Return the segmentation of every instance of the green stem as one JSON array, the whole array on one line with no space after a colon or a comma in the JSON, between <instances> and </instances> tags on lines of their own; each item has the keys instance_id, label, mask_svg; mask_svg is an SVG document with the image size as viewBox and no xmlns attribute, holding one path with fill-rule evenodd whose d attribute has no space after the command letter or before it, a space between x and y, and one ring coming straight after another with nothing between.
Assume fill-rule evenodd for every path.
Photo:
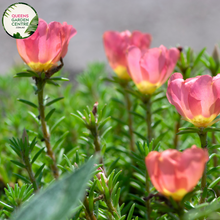
<instances>
[{"instance_id":1,"label":"green stem","mask_svg":"<svg viewBox=\"0 0 220 220\"><path fill-rule=\"evenodd\" d=\"M146 187L147 196L149 196L150 192L150 191L149 176L147 170L146 171L146 182L145 189ZM146 207L147 211L148 219L151 220L151 216L150 218L151 212L150 202L148 199L146 202Z\"/></svg>"},{"instance_id":2,"label":"green stem","mask_svg":"<svg viewBox=\"0 0 220 220\"><path fill-rule=\"evenodd\" d=\"M216 167L218 166L218 158L219 157L215 156L213 158L213 166ZM213 131L212 133L212 144L215 145L216 143L215 133ZM216 193L219 198L220 195L220 190L216 190ZM217 149L215 149L214 148L213 153L217 154ZM219 186L219 183L218 184Z\"/></svg>"},{"instance_id":3,"label":"green stem","mask_svg":"<svg viewBox=\"0 0 220 220\"><path fill-rule=\"evenodd\" d=\"M85 209L86 219L89 220L97 220L97 219L94 214L93 211L90 211L89 206L89 202L87 198L88 197L85 197L84 202Z\"/></svg>"},{"instance_id":4,"label":"green stem","mask_svg":"<svg viewBox=\"0 0 220 220\"><path fill-rule=\"evenodd\" d=\"M95 152L100 152L101 148L101 146L99 136L98 128L96 127L95 127L92 133L94 138L94 140Z\"/></svg>"},{"instance_id":5,"label":"green stem","mask_svg":"<svg viewBox=\"0 0 220 220\"><path fill-rule=\"evenodd\" d=\"M213 163L214 167L217 167L218 165L218 158L219 157L215 156L213 158ZM212 144L216 144L216 141L215 134L216 133L212 132ZM215 149L212 151L217 154L217 150Z\"/></svg>"},{"instance_id":6,"label":"green stem","mask_svg":"<svg viewBox=\"0 0 220 220\"><path fill-rule=\"evenodd\" d=\"M201 128L199 133L198 133L200 140L201 144L201 148L205 149L207 146L207 132L204 132L202 128ZM201 183L201 190L203 191L206 186L206 164L205 167L202 178ZM201 204L205 202L205 198L201 197L203 196L201 194L200 203Z\"/></svg>"},{"instance_id":7,"label":"green stem","mask_svg":"<svg viewBox=\"0 0 220 220\"><path fill-rule=\"evenodd\" d=\"M93 141L95 148L95 152L99 154L100 154L101 150L101 146L99 134L98 128L97 126L93 126L89 128L89 129L91 133L94 138L94 141ZM100 157L99 163L103 165L102 166L101 169L102 167L104 174L105 172L103 158L101 155L99 155Z\"/></svg>"},{"instance_id":8,"label":"green stem","mask_svg":"<svg viewBox=\"0 0 220 220\"><path fill-rule=\"evenodd\" d=\"M111 199L110 200L106 199L105 195L104 198L104 199L108 208L109 211L112 215L114 218L114 212L116 214L119 219L120 217L120 216L117 211L115 207L113 205Z\"/></svg>"},{"instance_id":9,"label":"green stem","mask_svg":"<svg viewBox=\"0 0 220 220\"><path fill-rule=\"evenodd\" d=\"M36 180L33 173L32 166L30 162L30 161L29 157L25 157L23 160L26 166L26 169L28 173L30 179L33 185L34 190L37 191L38 191L39 188Z\"/></svg>"},{"instance_id":10,"label":"green stem","mask_svg":"<svg viewBox=\"0 0 220 220\"><path fill-rule=\"evenodd\" d=\"M128 114L128 125L129 129L130 141L130 150L134 152L135 150L134 145L134 141L133 126L133 121L132 114L130 113L132 105L131 104L131 100L130 100L128 92L125 89L124 91L125 97L127 110Z\"/></svg>"},{"instance_id":11,"label":"green stem","mask_svg":"<svg viewBox=\"0 0 220 220\"><path fill-rule=\"evenodd\" d=\"M53 162L51 166L53 173L54 177L57 179L59 176L59 172L57 167L56 162L55 156L52 150L52 147L50 141L50 135L47 128L47 124L45 120L45 110L43 94L44 91L45 81L41 79L38 79L36 82L36 84L38 88L38 107L41 124L41 127L45 143L47 149L47 153L50 158L51 158Z\"/></svg>"},{"instance_id":12,"label":"green stem","mask_svg":"<svg viewBox=\"0 0 220 220\"><path fill-rule=\"evenodd\" d=\"M184 218L183 219L184 213L184 207L182 207L182 206L179 202L179 206L177 210L177 213L179 217L179 220L183 220Z\"/></svg>"},{"instance_id":13,"label":"green stem","mask_svg":"<svg viewBox=\"0 0 220 220\"><path fill-rule=\"evenodd\" d=\"M151 141L153 137L153 133L151 125L152 124L152 120L151 105L152 105L151 102L151 97L149 96L148 98L144 100L144 102L146 105L146 115L147 131L148 131L147 136L149 142L151 142Z\"/></svg>"},{"instance_id":14,"label":"green stem","mask_svg":"<svg viewBox=\"0 0 220 220\"><path fill-rule=\"evenodd\" d=\"M174 148L177 149L178 147L179 135L175 135L179 132L179 129L181 125L181 117L182 116L178 115L178 119L175 126L175 131L173 143Z\"/></svg>"}]
</instances>

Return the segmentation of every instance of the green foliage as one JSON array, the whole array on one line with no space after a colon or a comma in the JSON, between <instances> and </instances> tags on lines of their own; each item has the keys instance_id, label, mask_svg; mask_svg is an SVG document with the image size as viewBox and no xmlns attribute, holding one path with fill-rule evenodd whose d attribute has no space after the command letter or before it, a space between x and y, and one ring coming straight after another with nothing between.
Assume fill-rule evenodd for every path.
<instances>
[{"instance_id":1,"label":"green foliage","mask_svg":"<svg viewBox=\"0 0 220 220\"><path fill-rule=\"evenodd\" d=\"M32 165L37 159L44 151L44 148L41 149L37 151L37 153L33 156L32 160L30 160L30 156L37 142L35 137L29 144L28 140L28 136L26 132L26 130L24 130L23 135L21 139L17 139L13 138L9 140L10 142L10 147L17 155L20 159L20 161L15 160L11 160L11 162L18 166L18 167L26 169L29 176L29 179L20 174L13 174L16 176L24 181L24 182L29 183L33 183L33 186L35 190L37 190L39 185L41 185L41 178L35 179L41 174L42 176L42 172L45 164L44 164L37 170L35 176L33 173L32 169Z\"/></svg>"},{"instance_id":2,"label":"green foliage","mask_svg":"<svg viewBox=\"0 0 220 220\"><path fill-rule=\"evenodd\" d=\"M60 180L51 184L49 187L42 191L32 198L28 204L22 207L13 215L12 220L20 220L18 219L27 220L64 220L71 215L72 215L79 204L79 200L84 196L86 185L88 181L91 177L92 172L95 168L93 166L96 160L91 159L88 163L75 172L67 175ZM60 203L56 202L58 201L63 201Z\"/></svg>"},{"instance_id":3,"label":"green foliage","mask_svg":"<svg viewBox=\"0 0 220 220\"><path fill-rule=\"evenodd\" d=\"M202 67L200 66L200 62L202 62L202 57L206 50L206 48L204 48L197 54L196 55L190 47L187 48L181 48L180 57L180 58L177 64L178 72L180 72L183 74L183 78L186 79L192 77L196 75L201 75L199 74L198 73L198 69L200 73L200 71L204 71L204 67Z\"/></svg>"},{"instance_id":4,"label":"green foliage","mask_svg":"<svg viewBox=\"0 0 220 220\"><path fill-rule=\"evenodd\" d=\"M15 184L14 189L7 184L7 188L8 189L4 188L7 200L7 203L0 201L0 204L3 208L4 206L3 213L8 217L10 217L12 212L22 204L29 201L29 199L33 196L33 192L34 190L32 186L32 185L25 184L20 187L19 188L18 184Z\"/></svg>"},{"instance_id":5,"label":"green foliage","mask_svg":"<svg viewBox=\"0 0 220 220\"><path fill-rule=\"evenodd\" d=\"M69 185L68 173L77 171L95 153L95 148L101 159L94 172L85 180L89 181L86 193L86 198L72 202L64 208L61 199L54 199L59 195L78 195L76 191L72 192L68 191L62 193L55 187L50 199L54 202L57 212L64 213L65 208L69 207L65 214L69 213L65 220L75 220L86 219L86 215L94 215L98 220L109 219L147 219L146 208L146 200L148 200L152 209L151 218L165 220L178 219L179 209L185 209L184 219L195 219L210 215L218 218L219 210L215 203L218 199L220 189L219 180L219 166L214 166L214 159L219 160L219 140L218 134L219 128L218 123L206 129L208 133L208 148L210 159L207 165L207 179L206 202L203 208L199 203L202 192L200 188L200 181L194 191L186 195L183 201L179 204L158 194L148 178L150 193L146 193L146 173L145 158L151 150L161 151L171 148L182 150L189 148L194 144L200 147L200 142L198 134L199 130L186 121L181 120L174 107L169 104L165 96L166 85L162 86L151 98L153 116L151 126L154 130L154 137L150 144L147 137L146 114L146 106L143 102L144 96L137 91L137 89L131 81L126 89L130 97L132 105L130 112L133 118L133 131L136 143L134 152L129 151L129 143L128 114L124 97L124 92L117 77L107 80L107 75L104 64L95 63L89 65L84 72L67 82L68 73L60 73L48 79L45 73L40 75L20 67L14 67L9 75L0 76L0 91L2 123L5 126L0 126L0 171L3 184L10 183L19 183L19 189L25 186L35 190L27 170L27 166L22 157L27 155L37 184L41 188L33 198L24 205L33 204L50 189L56 184L51 173L52 160L46 154L45 142L40 127L37 99L36 79L43 77L46 81L44 104L47 128L51 135L50 140L56 159L61 181L64 188L64 181L68 182L67 186L73 190L78 181L73 179L75 185ZM184 69L186 78L198 75L204 70L203 59L207 62L207 56L203 50L197 54L187 47L183 52L176 68L179 72ZM7 195L0 191L0 205L3 209L1 218L6 218L18 206L13 206ZM31 213L23 206L20 219L25 220L27 212L27 218L32 219ZM27 130L28 138L25 143L21 138L24 126ZM50 201L44 207L48 207L48 214L55 210L49 207ZM181 128L176 132L175 128L179 119ZM174 140L178 132L178 144L174 146ZM53 216L47 219L57 219L59 215L55 216L55 211ZM216 143L212 142L212 135L215 135ZM53 86L61 83L59 89ZM85 191L81 190L79 194L84 195ZM37 205L41 209L44 203ZM44 211L39 211L34 218ZM100 149L95 147L98 142ZM7 85L17 85L12 88ZM11 77L17 73L16 78ZM88 170L94 166L89 165ZM98 106L93 105L98 101ZM20 102L16 102L18 96ZM5 147L10 143L11 147Z\"/></svg>"}]
</instances>

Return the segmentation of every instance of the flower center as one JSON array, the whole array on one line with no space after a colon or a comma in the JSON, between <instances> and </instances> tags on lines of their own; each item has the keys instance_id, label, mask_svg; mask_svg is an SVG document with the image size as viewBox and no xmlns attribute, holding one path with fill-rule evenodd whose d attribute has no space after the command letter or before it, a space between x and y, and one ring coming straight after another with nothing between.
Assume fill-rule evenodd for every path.
<instances>
[{"instance_id":1,"label":"flower center","mask_svg":"<svg viewBox=\"0 0 220 220\"><path fill-rule=\"evenodd\" d=\"M201 115L197 115L199 116L196 116L192 119L190 119L190 122L194 124L196 127L205 127L209 126L209 123L213 121L215 119L216 115L211 115L211 116L207 118Z\"/></svg>"},{"instance_id":2,"label":"flower center","mask_svg":"<svg viewBox=\"0 0 220 220\"><path fill-rule=\"evenodd\" d=\"M140 83L136 84L137 87L141 93L146 94L150 94L154 93L154 91L160 86L156 84L151 84L150 82L146 81L141 81Z\"/></svg>"},{"instance_id":3,"label":"flower center","mask_svg":"<svg viewBox=\"0 0 220 220\"><path fill-rule=\"evenodd\" d=\"M46 71L53 67L55 65L50 62L52 61L49 61L45 63L36 62L38 63L32 62L28 63L28 66L33 70L36 72L39 72Z\"/></svg>"},{"instance_id":4,"label":"flower center","mask_svg":"<svg viewBox=\"0 0 220 220\"><path fill-rule=\"evenodd\" d=\"M175 192L171 192L165 189L163 189L163 193L161 193L168 197L172 197L174 200L179 201L187 194L187 191L184 189L180 189Z\"/></svg>"},{"instance_id":5,"label":"flower center","mask_svg":"<svg viewBox=\"0 0 220 220\"><path fill-rule=\"evenodd\" d=\"M129 80L130 78L130 77L127 71L127 68L123 66L119 65L120 66L116 66L118 67L114 69L114 71L118 76L120 79Z\"/></svg>"}]
</instances>

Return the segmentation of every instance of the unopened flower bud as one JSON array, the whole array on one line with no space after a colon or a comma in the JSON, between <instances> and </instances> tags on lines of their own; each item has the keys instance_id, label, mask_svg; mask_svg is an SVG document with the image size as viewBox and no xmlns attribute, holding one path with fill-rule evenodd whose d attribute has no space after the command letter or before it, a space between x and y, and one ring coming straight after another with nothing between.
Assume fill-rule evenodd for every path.
<instances>
[{"instance_id":1,"label":"unopened flower bud","mask_svg":"<svg viewBox=\"0 0 220 220\"><path fill-rule=\"evenodd\" d=\"M108 179L107 179L103 170L100 166L97 170L101 170L101 172L100 172L96 175L99 180L101 180L101 175L102 175L105 181L106 184L108 181Z\"/></svg>"},{"instance_id":2,"label":"unopened flower bud","mask_svg":"<svg viewBox=\"0 0 220 220\"><path fill-rule=\"evenodd\" d=\"M95 102L95 103L92 110L93 115L96 116L97 112L97 110L98 102Z\"/></svg>"},{"instance_id":3,"label":"unopened flower bud","mask_svg":"<svg viewBox=\"0 0 220 220\"><path fill-rule=\"evenodd\" d=\"M212 55L213 58L216 63L219 63L220 61L220 57L218 45L215 45Z\"/></svg>"},{"instance_id":4,"label":"unopened flower bud","mask_svg":"<svg viewBox=\"0 0 220 220\"><path fill-rule=\"evenodd\" d=\"M22 136L22 141L23 143L27 142L28 144L28 136L25 128L24 128Z\"/></svg>"},{"instance_id":5,"label":"unopened flower bud","mask_svg":"<svg viewBox=\"0 0 220 220\"><path fill-rule=\"evenodd\" d=\"M178 46L177 49L180 51L178 52L182 52L183 51L183 47L182 46Z\"/></svg>"}]
</instances>

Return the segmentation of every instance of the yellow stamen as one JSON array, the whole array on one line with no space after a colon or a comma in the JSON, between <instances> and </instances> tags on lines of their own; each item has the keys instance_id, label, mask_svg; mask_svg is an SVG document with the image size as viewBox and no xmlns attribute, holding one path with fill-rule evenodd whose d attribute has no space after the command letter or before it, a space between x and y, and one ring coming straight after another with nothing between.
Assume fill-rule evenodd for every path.
<instances>
[{"instance_id":1,"label":"yellow stamen","mask_svg":"<svg viewBox=\"0 0 220 220\"><path fill-rule=\"evenodd\" d=\"M199 116L196 116L192 119L188 119L188 121L192 123L197 127L205 127L210 126L210 123L215 119L216 115L211 115L211 116L207 118L201 115L197 115Z\"/></svg>"},{"instance_id":2,"label":"yellow stamen","mask_svg":"<svg viewBox=\"0 0 220 220\"><path fill-rule=\"evenodd\" d=\"M50 62L52 61L49 61L45 63L36 62L38 63L32 62L28 63L28 65L30 68L36 72L40 72L49 70L50 69L55 65Z\"/></svg>"},{"instance_id":3,"label":"yellow stamen","mask_svg":"<svg viewBox=\"0 0 220 220\"><path fill-rule=\"evenodd\" d=\"M127 68L123 66L118 65L120 66L116 66L118 67L114 69L114 71L118 76L120 79L129 80L130 78L129 73L128 75Z\"/></svg>"},{"instance_id":4,"label":"yellow stamen","mask_svg":"<svg viewBox=\"0 0 220 220\"><path fill-rule=\"evenodd\" d=\"M141 81L140 83L136 84L137 87L140 92L144 94L150 94L154 93L154 92L159 86L160 85L149 83L151 82L145 81Z\"/></svg>"},{"instance_id":5,"label":"yellow stamen","mask_svg":"<svg viewBox=\"0 0 220 220\"><path fill-rule=\"evenodd\" d=\"M180 189L175 192L171 192L165 189L164 188L162 194L168 197L172 197L174 200L178 201L182 200L182 199L187 193L188 192L184 189Z\"/></svg>"}]
</instances>

